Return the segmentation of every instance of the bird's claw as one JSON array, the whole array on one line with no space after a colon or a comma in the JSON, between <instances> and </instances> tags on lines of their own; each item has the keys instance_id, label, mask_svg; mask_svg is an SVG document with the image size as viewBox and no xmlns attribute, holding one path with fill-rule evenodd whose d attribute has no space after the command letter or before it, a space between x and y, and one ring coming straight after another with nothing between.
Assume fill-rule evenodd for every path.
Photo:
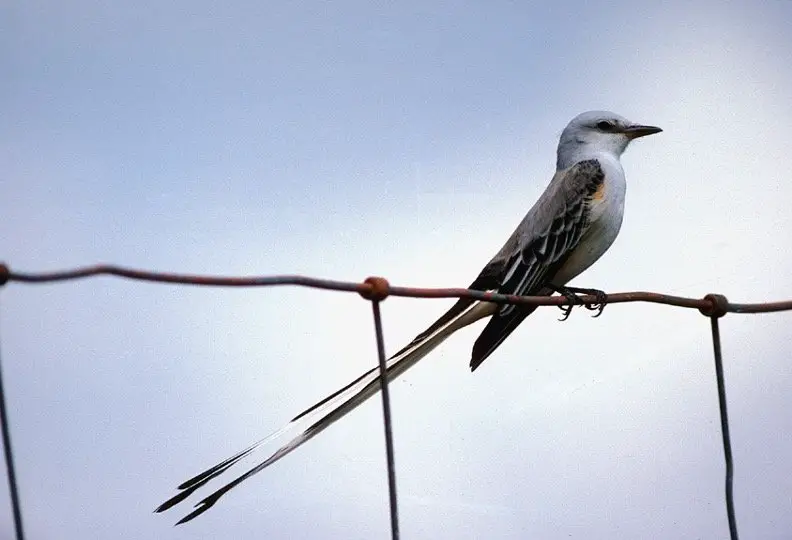
<instances>
[{"instance_id":1,"label":"bird's claw","mask_svg":"<svg viewBox=\"0 0 792 540\"><path fill-rule=\"evenodd\" d=\"M569 287L561 286L559 287L550 285L551 289L563 296L570 302L569 305L562 305L558 306L561 310L563 314L559 321L564 321L568 319L574 306L581 305L588 310L597 312L592 317L599 317L602 313L607 302L607 296L604 291L596 289ZM595 296L596 300L592 303L586 303L580 298L579 294Z\"/></svg>"},{"instance_id":2,"label":"bird's claw","mask_svg":"<svg viewBox=\"0 0 792 540\"><path fill-rule=\"evenodd\" d=\"M582 289L582 291L589 295L595 296L596 300L595 302L587 304L583 304L585 308L591 311L597 311L592 317L596 318L600 316L604 309L607 302L607 295L602 290L594 289Z\"/></svg>"},{"instance_id":3,"label":"bird's claw","mask_svg":"<svg viewBox=\"0 0 792 540\"><path fill-rule=\"evenodd\" d=\"M572 310L574 306L582 304L582 302L578 296L573 292L567 289L563 288L563 289L556 291L565 297L569 303L568 305L560 305L558 306L562 313L562 317L558 320L562 322L567 320L571 314Z\"/></svg>"}]
</instances>

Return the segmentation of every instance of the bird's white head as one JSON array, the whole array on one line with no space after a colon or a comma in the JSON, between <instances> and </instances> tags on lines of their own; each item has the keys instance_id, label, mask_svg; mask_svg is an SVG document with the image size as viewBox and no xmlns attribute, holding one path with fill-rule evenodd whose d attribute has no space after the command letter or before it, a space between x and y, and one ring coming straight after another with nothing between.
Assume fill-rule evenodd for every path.
<instances>
[{"instance_id":1,"label":"bird's white head","mask_svg":"<svg viewBox=\"0 0 792 540\"><path fill-rule=\"evenodd\" d=\"M577 162L604 153L610 154L617 158L624 152L630 142L637 138L663 131L659 127L637 124L632 122L614 113L605 111L590 111L582 113L570 121L562 133L560 139L557 152L557 165L559 169L567 168Z\"/></svg>"}]
</instances>

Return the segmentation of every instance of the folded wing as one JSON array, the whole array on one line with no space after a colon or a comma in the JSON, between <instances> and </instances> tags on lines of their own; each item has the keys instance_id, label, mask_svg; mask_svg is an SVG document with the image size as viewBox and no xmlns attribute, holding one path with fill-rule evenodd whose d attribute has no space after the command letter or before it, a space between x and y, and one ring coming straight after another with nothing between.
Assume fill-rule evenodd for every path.
<instances>
[{"instance_id":1,"label":"folded wing","mask_svg":"<svg viewBox=\"0 0 792 540\"><path fill-rule=\"evenodd\" d=\"M550 295L554 291L546 286L577 245L589 227L589 212L591 199L604 182L605 174L599 162L593 159L580 162L564 170L557 172L547 189L523 220L507 243L491 264L502 260L502 269L497 290L500 294L521 295ZM532 306L504 305L493 315L473 346L470 364L471 370L478 368L536 307Z\"/></svg>"}]
</instances>

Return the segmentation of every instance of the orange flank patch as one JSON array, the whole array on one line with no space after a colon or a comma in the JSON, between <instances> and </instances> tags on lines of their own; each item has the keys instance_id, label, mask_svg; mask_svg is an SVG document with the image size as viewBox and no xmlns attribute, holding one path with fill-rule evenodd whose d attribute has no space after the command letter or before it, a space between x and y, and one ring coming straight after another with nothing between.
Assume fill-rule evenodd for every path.
<instances>
[{"instance_id":1,"label":"orange flank patch","mask_svg":"<svg viewBox=\"0 0 792 540\"><path fill-rule=\"evenodd\" d=\"M593 195L593 199L597 200L601 200L604 196L605 190L605 182L603 181L599 186Z\"/></svg>"}]
</instances>

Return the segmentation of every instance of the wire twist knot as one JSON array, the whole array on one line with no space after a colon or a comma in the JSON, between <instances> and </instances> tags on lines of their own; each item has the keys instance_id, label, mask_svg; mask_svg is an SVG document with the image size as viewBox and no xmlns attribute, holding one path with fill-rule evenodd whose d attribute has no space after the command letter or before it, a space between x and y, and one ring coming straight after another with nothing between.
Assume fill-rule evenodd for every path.
<instances>
[{"instance_id":1,"label":"wire twist knot","mask_svg":"<svg viewBox=\"0 0 792 540\"><path fill-rule=\"evenodd\" d=\"M717 318L723 317L729 310L729 303L726 297L720 294L710 293L705 296L703 299L709 301L710 305L709 307L698 309L702 314L708 317Z\"/></svg>"},{"instance_id":2,"label":"wire twist knot","mask_svg":"<svg viewBox=\"0 0 792 540\"><path fill-rule=\"evenodd\" d=\"M390 286L388 281L382 277L371 276L367 278L363 282L366 286L360 289L359 293L364 299L372 301L381 301L387 298L390 293Z\"/></svg>"}]
</instances>

